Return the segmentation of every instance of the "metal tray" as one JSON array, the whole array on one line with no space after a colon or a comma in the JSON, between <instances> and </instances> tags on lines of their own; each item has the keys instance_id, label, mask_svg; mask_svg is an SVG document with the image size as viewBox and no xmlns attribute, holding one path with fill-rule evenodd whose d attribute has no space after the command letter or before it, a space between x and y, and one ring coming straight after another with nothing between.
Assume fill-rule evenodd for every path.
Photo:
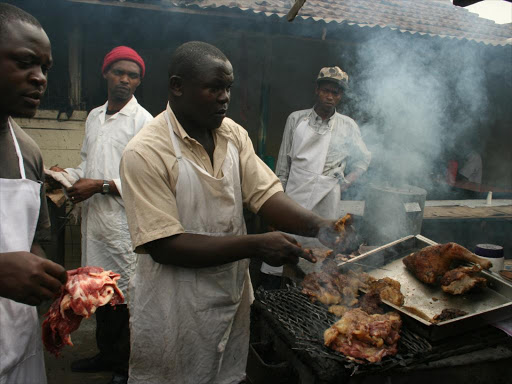
<instances>
[{"instance_id":1,"label":"metal tray","mask_svg":"<svg viewBox=\"0 0 512 384\"><path fill-rule=\"evenodd\" d=\"M454 296L446 293L439 287L428 286L417 279L413 274L408 271L401 260L411 253L430 245L437 243L420 235L411 235L372 250L352 259L348 262L338 264L340 271L357 266L376 278L389 277L400 282L401 290L405 297L404 307L399 307L388 302L386 304L403 314L402 319L416 332L430 340L434 341L457 335L493 322L499 321L512 316L512 285L497 274L482 270L481 275L487 279L487 287L481 291L458 296ZM465 311L467 315L435 324L422 317L432 318L446 308L459 309Z\"/></svg>"}]
</instances>

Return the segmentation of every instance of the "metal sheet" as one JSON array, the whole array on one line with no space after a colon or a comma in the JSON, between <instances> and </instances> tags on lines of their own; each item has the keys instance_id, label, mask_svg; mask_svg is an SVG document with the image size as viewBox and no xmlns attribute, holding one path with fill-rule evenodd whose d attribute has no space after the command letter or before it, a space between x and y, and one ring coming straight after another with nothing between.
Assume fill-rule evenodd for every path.
<instances>
[{"instance_id":1,"label":"metal sheet","mask_svg":"<svg viewBox=\"0 0 512 384\"><path fill-rule=\"evenodd\" d=\"M422 236L409 236L373 250L357 257L346 263L338 264L341 269L351 268L351 261L368 266L363 269L371 275L377 278L389 277L400 282L401 290L405 297L404 307L398 307L390 303L385 303L407 316L406 321L418 332L431 340L439 339L459 334L486 324L512 316L512 284L504 280L497 274L484 271L480 274L487 279L487 287L481 291L458 296L448 295L439 287L428 286L420 281L406 269L402 259L411 253L425 247L436 243ZM450 320L434 324L421 317L415 310L419 311L427 318L432 318L446 308L459 309L469 314ZM375 267L382 267L388 269L386 271Z\"/></svg>"}]
</instances>

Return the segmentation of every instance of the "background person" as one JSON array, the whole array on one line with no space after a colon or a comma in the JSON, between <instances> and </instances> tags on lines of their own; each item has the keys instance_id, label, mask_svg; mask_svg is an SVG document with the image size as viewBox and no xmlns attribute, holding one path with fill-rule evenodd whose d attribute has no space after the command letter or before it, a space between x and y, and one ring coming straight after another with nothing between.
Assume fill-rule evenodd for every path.
<instances>
[{"instance_id":1,"label":"background person","mask_svg":"<svg viewBox=\"0 0 512 384\"><path fill-rule=\"evenodd\" d=\"M136 100L134 93L145 74L145 65L143 59L132 48L120 46L115 48L105 56L102 68L103 76L107 82L108 92L108 99L105 104L92 110L86 120L85 136L81 152L82 163L76 168L67 168L51 167L55 171L66 171L78 180L66 192L73 203L83 202L82 213L82 265L98 266L122 274L117 286L127 295L128 282L133 273L135 264L135 255L132 251L119 176L119 165L122 153L126 145L152 117ZM127 383L129 352L129 315L127 305L122 304L114 307L109 305L99 307L96 312L96 337L99 353L95 357L74 361L71 367L74 372L94 372L113 369L114 373L111 383Z\"/></svg>"},{"instance_id":2,"label":"background person","mask_svg":"<svg viewBox=\"0 0 512 384\"><path fill-rule=\"evenodd\" d=\"M313 108L294 112L288 117L285 127L276 167L276 172L287 195L302 206L327 219L333 219L340 216L340 202L343 192L349 189L368 168L371 159L371 155L362 139L358 125L350 117L340 114L336 110L348 85L348 75L338 67L326 67L321 69L316 81L316 102ZM267 289L279 287L283 268L270 266L264 262L261 267L262 277L262 286ZM310 247L307 240L298 238L300 242Z\"/></svg>"}]
</instances>

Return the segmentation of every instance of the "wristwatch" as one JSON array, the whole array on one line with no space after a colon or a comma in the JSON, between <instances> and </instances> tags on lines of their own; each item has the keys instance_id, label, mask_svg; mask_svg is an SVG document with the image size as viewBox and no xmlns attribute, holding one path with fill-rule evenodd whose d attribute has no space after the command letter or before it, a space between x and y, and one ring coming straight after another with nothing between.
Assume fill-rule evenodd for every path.
<instances>
[{"instance_id":1,"label":"wristwatch","mask_svg":"<svg viewBox=\"0 0 512 384\"><path fill-rule=\"evenodd\" d=\"M101 194L108 194L110 191L110 186L108 181L107 180L103 180L102 190Z\"/></svg>"}]
</instances>

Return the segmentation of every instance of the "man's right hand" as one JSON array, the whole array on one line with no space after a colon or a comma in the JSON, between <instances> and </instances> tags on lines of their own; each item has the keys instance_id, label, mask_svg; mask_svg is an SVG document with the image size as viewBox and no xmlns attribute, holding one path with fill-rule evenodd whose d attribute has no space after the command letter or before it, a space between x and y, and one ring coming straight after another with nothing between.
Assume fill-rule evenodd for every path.
<instances>
[{"instance_id":1,"label":"man's right hand","mask_svg":"<svg viewBox=\"0 0 512 384\"><path fill-rule=\"evenodd\" d=\"M262 260L266 263L272 266L281 266L285 264L297 264L300 257L314 263L316 262L316 258L310 253L301 248L296 239L291 236L280 232L271 232L259 235L256 252L258 252Z\"/></svg>"},{"instance_id":2,"label":"man's right hand","mask_svg":"<svg viewBox=\"0 0 512 384\"><path fill-rule=\"evenodd\" d=\"M67 280L67 274L65 269L60 265L29 252L10 252L8 253L0 253L0 296L22 303L30 305L38 305L45 300L52 299L60 290L62 286Z\"/></svg>"},{"instance_id":3,"label":"man's right hand","mask_svg":"<svg viewBox=\"0 0 512 384\"><path fill-rule=\"evenodd\" d=\"M51 172L52 171L59 172L66 172L65 169L61 168L57 166L54 166L50 167Z\"/></svg>"}]
</instances>

